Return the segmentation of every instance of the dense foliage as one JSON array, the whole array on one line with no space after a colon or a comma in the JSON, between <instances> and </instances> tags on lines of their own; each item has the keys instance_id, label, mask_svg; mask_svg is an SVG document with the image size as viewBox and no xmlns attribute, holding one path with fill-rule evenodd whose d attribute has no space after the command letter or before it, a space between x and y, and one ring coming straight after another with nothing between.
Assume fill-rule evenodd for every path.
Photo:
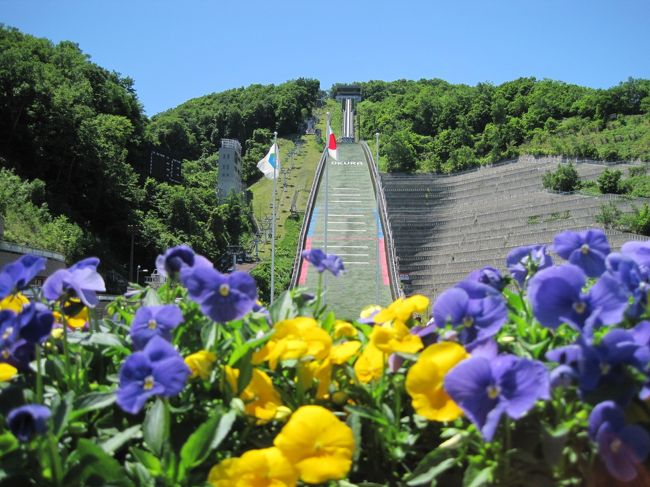
<instances>
[{"instance_id":1,"label":"dense foliage","mask_svg":"<svg viewBox=\"0 0 650 487\"><path fill-rule=\"evenodd\" d=\"M431 171L449 173L514 157L521 153L552 154L611 160L650 159L649 143L650 139L650 81L631 79L607 90L597 90L556 81L522 78L496 86L483 82L474 87L450 84L438 79L414 81L401 80L392 82L372 81L360 84L364 100L357 106L361 119L361 138L373 140L375 132L380 131L382 138L380 153L388 171Z\"/></svg>"},{"instance_id":2,"label":"dense foliage","mask_svg":"<svg viewBox=\"0 0 650 487\"><path fill-rule=\"evenodd\" d=\"M542 181L543 187L556 191L565 192L569 192L574 191L580 188L580 179L576 168L571 162L566 164L560 164L555 171L547 171L544 175Z\"/></svg>"},{"instance_id":3,"label":"dense foliage","mask_svg":"<svg viewBox=\"0 0 650 487\"><path fill-rule=\"evenodd\" d=\"M255 282L247 273L222 274L187 246L176 246L158 257L155 265L170 280L157 290L142 289L110 304L105 319L92 310L103 287L96 258L85 259L50 276L42 287L23 294L45 261L26 255L0 271L0 485L46 485L195 486L322 484L340 479L344 485L453 486L587 485L602 486L638 479L640 485L647 483L650 442L648 413L650 348L648 242L629 242L613 254L603 232L595 229L582 232L565 231L555 237L552 252L567 262L556 265L546 245L514 248L506 259L507 275L490 266L476 271L440 295L432 305L421 294L398 299L387 307L368 306L354 322L341 321L321 303L320 290L293 290L282 295L268 310L258 306ZM341 258L312 248L304 256L320 272L332 272L334 280L345 264Z\"/></svg>"},{"instance_id":4,"label":"dense foliage","mask_svg":"<svg viewBox=\"0 0 650 487\"><path fill-rule=\"evenodd\" d=\"M0 164L11 169L27 185L38 178L41 200L36 202L45 221L62 221L60 214L86 231L86 239L63 228L61 241L57 243L45 238L36 246L64 251L69 261L88 251L102 256L104 265L127 276L131 237L135 237L135 263L150 260L162 249L184 241L214 260L224 252L228 244L237 244L250 229L249 208L244 200L236 197L219 206L215 196L217 169L216 155L221 137L239 138L244 148L244 177L249 184L259 176L255 164L268 148L273 129L283 134L297 131L304 117L310 113L319 93L319 81L301 79L276 86L251 86L191 100L150 120L145 115L135 93L132 80L93 64L75 43L68 42L54 43L24 34L15 29L0 26ZM184 184L173 185L148 178L150 150L183 160ZM3 213L8 220L34 220L26 206L15 205L16 217ZM7 233L7 238L25 242L22 232Z\"/></svg>"}]
</instances>

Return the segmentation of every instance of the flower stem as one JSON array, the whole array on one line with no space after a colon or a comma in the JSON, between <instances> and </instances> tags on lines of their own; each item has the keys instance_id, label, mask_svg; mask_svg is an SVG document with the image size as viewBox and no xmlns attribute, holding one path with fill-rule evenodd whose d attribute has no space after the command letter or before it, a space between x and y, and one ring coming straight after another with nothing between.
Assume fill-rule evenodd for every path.
<instances>
[{"instance_id":1,"label":"flower stem","mask_svg":"<svg viewBox=\"0 0 650 487\"><path fill-rule=\"evenodd\" d=\"M42 350L40 344L35 345L36 365L37 365L36 384L36 404L43 404L43 388L42 365Z\"/></svg>"},{"instance_id":2,"label":"flower stem","mask_svg":"<svg viewBox=\"0 0 650 487\"><path fill-rule=\"evenodd\" d=\"M55 485L60 486L63 484L63 473L62 469L61 460L58 448L57 441L54 435L50 433L48 436L47 441L49 450L50 462L50 467L53 479Z\"/></svg>"}]
</instances>

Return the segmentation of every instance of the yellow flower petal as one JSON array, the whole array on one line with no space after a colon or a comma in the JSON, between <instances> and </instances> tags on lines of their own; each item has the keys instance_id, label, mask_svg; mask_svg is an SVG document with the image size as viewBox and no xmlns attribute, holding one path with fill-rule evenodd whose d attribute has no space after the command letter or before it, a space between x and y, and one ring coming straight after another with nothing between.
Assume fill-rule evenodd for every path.
<instances>
[{"instance_id":1,"label":"yellow flower petal","mask_svg":"<svg viewBox=\"0 0 650 487\"><path fill-rule=\"evenodd\" d=\"M344 423L338 420L332 412L320 406L309 405L301 407L293 414L288 422L274 440L274 445L279 448L299 472L301 481L315 484L344 478L350 471L355 444L352 430Z\"/></svg>"},{"instance_id":2,"label":"yellow flower petal","mask_svg":"<svg viewBox=\"0 0 650 487\"><path fill-rule=\"evenodd\" d=\"M427 297L420 295L414 295L407 298L399 298L384 309L375 315L375 323L382 323L393 320L397 320L405 322L411 317L413 313L422 313L428 309L430 301Z\"/></svg>"},{"instance_id":3,"label":"yellow flower petal","mask_svg":"<svg viewBox=\"0 0 650 487\"><path fill-rule=\"evenodd\" d=\"M201 350L188 356L184 360L185 362L192 372L191 377L194 378L199 377L203 380L207 380L209 378L212 367L216 359L216 355L212 352Z\"/></svg>"},{"instance_id":4,"label":"yellow flower petal","mask_svg":"<svg viewBox=\"0 0 650 487\"><path fill-rule=\"evenodd\" d=\"M423 348L422 342L419 336L411 334L408 328L402 321L393 321L382 325L376 325L371 332L370 339L374 346L387 354L396 352L411 353L415 353Z\"/></svg>"},{"instance_id":5,"label":"yellow flower petal","mask_svg":"<svg viewBox=\"0 0 650 487\"><path fill-rule=\"evenodd\" d=\"M351 323L340 320L336 320L334 327L334 338L340 338L345 337L352 338L356 338L358 333L355 327Z\"/></svg>"},{"instance_id":6,"label":"yellow flower petal","mask_svg":"<svg viewBox=\"0 0 650 487\"><path fill-rule=\"evenodd\" d=\"M208 478L210 484L217 487L228 487L233 486L242 487L246 486L257 487L270 486L274 487L295 486L298 479L298 473L283 453L276 447L248 451L238 458L226 459L211 469Z\"/></svg>"},{"instance_id":7,"label":"yellow flower petal","mask_svg":"<svg viewBox=\"0 0 650 487\"><path fill-rule=\"evenodd\" d=\"M244 390L238 395L245 403L244 411L250 416L257 418L260 423L264 423L287 414L279 410L283 405L279 394L274 387L270 377L264 372L258 369L253 369L250 382ZM227 366L224 368L226 380L234 393L237 393L237 382L239 375L239 370Z\"/></svg>"},{"instance_id":8,"label":"yellow flower petal","mask_svg":"<svg viewBox=\"0 0 650 487\"><path fill-rule=\"evenodd\" d=\"M368 383L373 380L381 378L384 368L386 357L386 355L371 343L368 343L360 356L355 363L354 368L355 374L360 383Z\"/></svg>"},{"instance_id":9,"label":"yellow flower petal","mask_svg":"<svg viewBox=\"0 0 650 487\"><path fill-rule=\"evenodd\" d=\"M348 341L332 347L330 355L330 359L332 363L336 365L340 365L346 362L351 358L357 353L361 346L361 341Z\"/></svg>"},{"instance_id":10,"label":"yellow flower petal","mask_svg":"<svg viewBox=\"0 0 650 487\"><path fill-rule=\"evenodd\" d=\"M438 421L451 421L461 416L463 411L453 402L444 389L444 379L446 374L456 365L470 356L460 344L449 342L442 342L430 346L425 349L408 371L405 385L406 390L412 399L413 407L418 414L428 419Z\"/></svg>"},{"instance_id":11,"label":"yellow flower petal","mask_svg":"<svg viewBox=\"0 0 650 487\"><path fill-rule=\"evenodd\" d=\"M21 293L15 293L17 294L10 295L1 300L0 301L0 310L10 310L18 314L22 311L23 306L29 303L29 300Z\"/></svg>"},{"instance_id":12,"label":"yellow flower petal","mask_svg":"<svg viewBox=\"0 0 650 487\"><path fill-rule=\"evenodd\" d=\"M17 373L17 369L9 364L5 363L0 363L0 382L5 382L11 380Z\"/></svg>"}]
</instances>

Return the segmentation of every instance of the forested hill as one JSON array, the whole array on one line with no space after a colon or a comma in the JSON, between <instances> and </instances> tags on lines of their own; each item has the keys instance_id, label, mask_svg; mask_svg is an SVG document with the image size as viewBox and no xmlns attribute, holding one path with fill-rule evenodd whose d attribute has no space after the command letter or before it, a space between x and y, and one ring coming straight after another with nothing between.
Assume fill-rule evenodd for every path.
<instances>
[{"instance_id":1,"label":"forested hill","mask_svg":"<svg viewBox=\"0 0 650 487\"><path fill-rule=\"evenodd\" d=\"M136 236L136 262L149 266L157 254L169 246L184 242L214 260L231 244L239 243L250 229L247 204L238 198L220 206L216 200L216 152L221 137L238 138L247 151L246 160L258 159L268 147L273 130L285 135L294 132L319 97L319 82L314 80L297 80L274 86L253 86L198 98L150 119L145 116L130 79L96 65L72 42L55 43L0 25L0 197L0 212L6 218L5 238L35 246L47 246L64 253L69 260L92 253L103 258L103 271L114 269L126 277L132 231ZM146 177L151 149L183 160L184 184L170 185ZM65 235L44 239L42 232L55 221L64 222ZM6 171L12 171L25 182L17 200L10 197L17 180Z\"/></svg>"},{"instance_id":2,"label":"forested hill","mask_svg":"<svg viewBox=\"0 0 650 487\"><path fill-rule=\"evenodd\" d=\"M606 160L650 160L650 80L631 79L607 90L593 89L551 80L537 80L533 78L521 78L496 86L483 82L474 87L451 84L439 79L414 81L401 80L392 82L374 81L360 83L363 100L358 106L362 138L372 141L377 130L382 134L381 157L385 170L407 172L424 171L449 173L513 157L521 153L554 154Z\"/></svg>"}]
</instances>

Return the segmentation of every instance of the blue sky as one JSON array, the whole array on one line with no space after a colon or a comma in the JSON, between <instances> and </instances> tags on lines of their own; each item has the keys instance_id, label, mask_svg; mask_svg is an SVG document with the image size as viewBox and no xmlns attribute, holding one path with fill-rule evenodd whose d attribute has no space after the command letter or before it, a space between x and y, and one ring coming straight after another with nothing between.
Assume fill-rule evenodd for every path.
<instances>
[{"instance_id":1,"label":"blue sky","mask_svg":"<svg viewBox=\"0 0 650 487\"><path fill-rule=\"evenodd\" d=\"M336 82L432 78L473 85L484 80L497 84L523 76L554 79L594 87L610 87L630 77L650 78L650 0L460 0L456 1L416 0L389 1L347 0L313 1L201 0L0 0L0 22L36 36L76 42L99 65L134 79L138 96L150 116L194 97L256 83L278 83L299 77L318 78L325 90Z\"/></svg>"}]
</instances>

